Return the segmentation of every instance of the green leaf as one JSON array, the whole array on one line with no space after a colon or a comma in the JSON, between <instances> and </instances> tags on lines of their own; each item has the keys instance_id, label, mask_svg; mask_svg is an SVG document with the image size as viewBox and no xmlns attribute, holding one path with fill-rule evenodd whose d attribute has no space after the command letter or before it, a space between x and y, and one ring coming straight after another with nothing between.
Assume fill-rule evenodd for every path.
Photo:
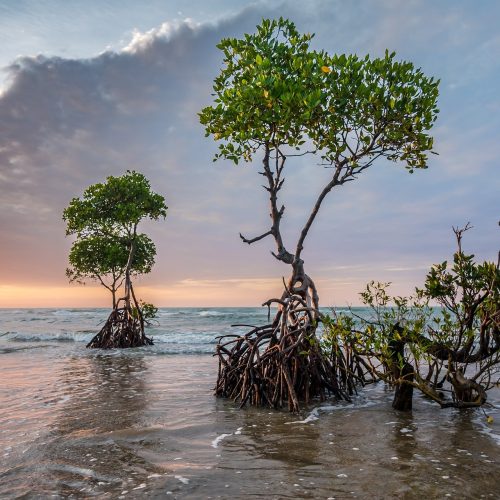
<instances>
[{"instance_id":1,"label":"green leaf","mask_svg":"<svg viewBox=\"0 0 500 500\"><path fill-rule=\"evenodd\" d=\"M155 220L166 216L167 210L164 197L151 191L149 182L143 174L135 171L129 171L120 177L109 176L105 182L92 185L85 190L81 198L73 198L69 205L62 214L67 225L66 230L67 235L76 235L76 239L71 248L69 256L70 266L66 272L70 281L84 282L88 280L97 280L108 288L114 288L124 275L131 255L130 270L132 274L145 274L151 271L156 253L154 244L147 235L138 233L137 227L144 218Z\"/></svg>"}]
</instances>

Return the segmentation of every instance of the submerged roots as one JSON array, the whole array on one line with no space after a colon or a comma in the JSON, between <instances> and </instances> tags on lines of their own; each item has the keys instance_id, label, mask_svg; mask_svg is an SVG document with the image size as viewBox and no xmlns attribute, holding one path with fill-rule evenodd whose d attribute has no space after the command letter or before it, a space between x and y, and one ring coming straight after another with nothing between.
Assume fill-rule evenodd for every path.
<instances>
[{"instance_id":1,"label":"submerged roots","mask_svg":"<svg viewBox=\"0 0 500 500\"><path fill-rule=\"evenodd\" d=\"M134 313L131 307L116 307L108 318L105 324L98 334L87 344L86 348L100 348L104 349L115 348L125 348L138 347L148 345L153 345L153 340L145 335L144 330L144 323L140 314Z\"/></svg>"},{"instance_id":2,"label":"submerged roots","mask_svg":"<svg viewBox=\"0 0 500 500\"><path fill-rule=\"evenodd\" d=\"M334 366L332 359L322 352L316 334L316 323L315 318L317 311L309 307L301 297L293 295L283 300L274 299L265 304L278 303L279 310L273 322L265 326L255 327L245 335L226 335L218 338L217 353L219 360L219 369L215 395L239 401L242 407L246 404L267 406L278 409L287 405L289 410L293 412L299 411L301 401L307 405L313 399L325 400L327 396L333 396L339 399L348 400L355 390L355 382L350 374L346 372L345 367Z\"/></svg>"}]
</instances>

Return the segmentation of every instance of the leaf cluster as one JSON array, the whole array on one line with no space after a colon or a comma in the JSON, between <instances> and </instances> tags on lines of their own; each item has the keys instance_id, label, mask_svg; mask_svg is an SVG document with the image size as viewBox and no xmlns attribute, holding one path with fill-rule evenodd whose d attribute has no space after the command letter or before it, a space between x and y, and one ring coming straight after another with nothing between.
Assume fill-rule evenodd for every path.
<instances>
[{"instance_id":1,"label":"leaf cluster","mask_svg":"<svg viewBox=\"0 0 500 500\"><path fill-rule=\"evenodd\" d=\"M480 321L484 318L485 314L494 313L495 308L500 310L500 271L497 264L491 262L475 263L473 254L469 254L459 251L454 254L452 264L445 261L432 267L425 280L425 294L437 302L450 313L454 315L466 324L472 326L471 322L473 317Z\"/></svg>"},{"instance_id":2,"label":"leaf cluster","mask_svg":"<svg viewBox=\"0 0 500 500\"><path fill-rule=\"evenodd\" d=\"M158 308L154 304L150 303L140 300L138 306L132 306L132 315L138 319L141 315L143 320L147 326L151 326L156 323L156 319L158 314Z\"/></svg>"},{"instance_id":3,"label":"leaf cluster","mask_svg":"<svg viewBox=\"0 0 500 500\"><path fill-rule=\"evenodd\" d=\"M281 18L277 20L263 20L253 35L246 34L243 39L225 38L217 45L224 55L223 68L214 81L214 104L203 109L200 114L200 120L209 136L220 142L219 151L215 158L225 158L237 163L241 160L251 161L255 152L265 145L283 153L284 146L306 152L312 148L328 164L348 163L360 169L381 155L393 161L402 161L409 170L426 167L427 154L432 148L432 139L428 133L436 118L439 81L426 77L420 69L415 69L411 62L396 62L394 53L386 52L383 58L360 57L353 55L330 55L324 51L312 50L310 46L313 35L299 33L292 22Z\"/></svg>"},{"instance_id":4,"label":"leaf cluster","mask_svg":"<svg viewBox=\"0 0 500 500\"><path fill-rule=\"evenodd\" d=\"M69 259L70 266L65 272L70 282L74 281L82 283L89 278L96 280L110 273L119 280L123 278L129 255L129 250L131 242L129 237L116 236L107 234L101 235L94 234L84 237L75 241L70 250ZM148 274L154 264L156 253L156 248L153 241L146 234L138 234L135 239L135 252L132 260L131 275Z\"/></svg>"},{"instance_id":5,"label":"leaf cluster","mask_svg":"<svg viewBox=\"0 0 500 500\"><path fill-rule=\"evenodd\" d=\"M146 218L157 220L161 217L165 217L167 212L164 197L151 191L150 184L144 175L135 171L127 171L124 175L117 177L109 176L104 183L98 183L88 187L81 198L73 198L63 213L63 220L67 222L66 234L76 236L69 255L70 266L66 272L69 280L83 283L87 279L97 280L113 292L123 280L132 245L134 245L130 271L132 275L145 274L150 272L155 260L156 250L154 243L148 236L137 232L137 227L140 221ZM103 280L107 276L109 285Z\"/></svg>"},{"instance_id":6,"label":"leaf cluster","mask_svg":"<svg viewBox=\"0 0 500 500\"><path fill-rule=\"evenodd\" d=\"M142 219L147 218L155 220L166 216L167 209L164 197L151 191L150 184L144 175L135 171L129 171L120 177L108 176L105 183L97 183L90 186L84 191L82 198L73 198L69 205L63 212L63 218L67 224L66 235L75 234L79 237L96 233L120 233L125 232L130 235Z\"/></svg>"}]
</instances>

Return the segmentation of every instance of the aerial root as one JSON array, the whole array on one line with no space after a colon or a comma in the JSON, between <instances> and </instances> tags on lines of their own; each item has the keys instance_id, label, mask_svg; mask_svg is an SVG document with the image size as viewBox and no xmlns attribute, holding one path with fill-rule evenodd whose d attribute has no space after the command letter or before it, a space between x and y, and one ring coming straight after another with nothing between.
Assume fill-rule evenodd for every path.
<instances>
[{"instance_id":1,"label":"aerial root","mask_svg":"<svg viewBox=\"0 0 500 500\"><path fill-rule=\"evenodd\" d=\"M130 307L124 306L122 307L117 307L113 310L99 333L94 336L91 341L87 344L86 348L101 348L101 349L138 347L148 345L153 345L153 340L145 335L142 317Z\"/></svg>"},{"instance_id":2,"label":"aerial root","mask_svg":"<svg viewBox=\"0 0 500 500\"><path fill-rule=\"evenodd\" d=\"M218 338L216 354L219 359L219 371L215 391L215 395L239 401L241 407L247 404L258 406L266 406L277 409L287 405L290 412L299 412L301 401L307 405L313 399L325 400L329 395L341 400L349 400L355 389L354 371L346 370L344 357L344 366L324 354L315 333L317 324L314 318L318 315L318 311L308 306L300 296L292 295L287 298L270 300L266 304L276 303L279 308L273 323L263 326L255 327L245 335L226 335Z\"/></svg>"}]
</instances>

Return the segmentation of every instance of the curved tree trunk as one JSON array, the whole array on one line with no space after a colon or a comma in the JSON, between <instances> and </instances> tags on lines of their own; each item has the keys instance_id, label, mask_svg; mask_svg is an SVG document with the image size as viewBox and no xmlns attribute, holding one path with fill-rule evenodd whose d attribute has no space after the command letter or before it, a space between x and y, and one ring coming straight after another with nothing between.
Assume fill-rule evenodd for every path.
<instances>
[{"instance_id":1,"label":"curved tree trunk","mask_svg":"<svg viewBox=\"0 0 500 500\"><path fill-rule=\"evenodd\" d=\"M358 382L356 360L352 358L348 359L341 350L334 356L327 356L322 350L315 332L321 319L318 294L314 281L304 272L304 263L301 257L305 239L324 199L334 186L342 184L346 179L340 178L341 169L337 167L331 180L321 192L300 235L294 255L286 249L280 230L280 224L285 210L285 206L278 207L278 194L284 182L282 175L286 157L273 142L269 141L265 145L262 174L266 179L268 185L263 187L269 192L271 228L259 236L249 239L240 234L243 243L251 244L270 236L274 238L277 251L271 253L276 259L292 267L292 272L281 298L270 299L262 305L276 305L278 310L272 323L262 326L255 326L245 335L229 335L218 338L217 353L219 360L219 370L215 392L217 396L229 397L239 401L242 406L246 404L263 405L280 408L287 404L290 411L299 411L301 401L307 403L314 398L325 399L328 394L348 401Z\"/></svg>"},{"instance_id":2,"label":"curved tree trunk","mask_svg":"<svg viewBox=\"0 0 500 500\"><path fill-rule=\"evenodd\" d=\"M485 404L487 400L487 396L485 388L473 380L466 378L462 370L457 368L450 376L450 380L453 390L454 401L450 402L443 402L442 407L468 408L479 407Z\"/></svg>"}]
</instances>

